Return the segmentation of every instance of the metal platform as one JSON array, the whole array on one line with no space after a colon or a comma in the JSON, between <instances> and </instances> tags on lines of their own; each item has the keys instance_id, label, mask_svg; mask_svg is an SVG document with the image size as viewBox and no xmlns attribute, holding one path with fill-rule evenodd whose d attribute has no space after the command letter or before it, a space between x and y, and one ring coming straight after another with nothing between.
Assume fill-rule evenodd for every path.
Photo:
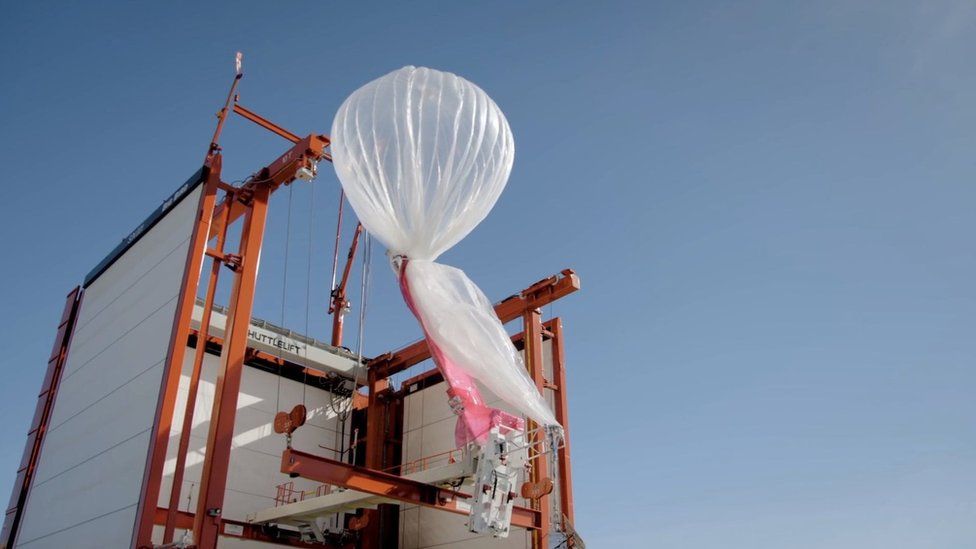
<instances>
[{"instance_id":1,"label":"metal platform","mask_svg":"<svg viewBox=\"0 0 976 549\"><path fill-rule=\"evenodd\" d=\"M333 373L344 379L361 383L366 381L365 368L358 357L350 351L281 327L257 318L251 318L247 338L249 347L266 352L280 358L326 372ZM227 321L228 308L214 304L208 334L222 339ZM203 313L204 301L198 297L193 308L190 325L194 329L199 330Z\"/></svg>"}]
</instances>

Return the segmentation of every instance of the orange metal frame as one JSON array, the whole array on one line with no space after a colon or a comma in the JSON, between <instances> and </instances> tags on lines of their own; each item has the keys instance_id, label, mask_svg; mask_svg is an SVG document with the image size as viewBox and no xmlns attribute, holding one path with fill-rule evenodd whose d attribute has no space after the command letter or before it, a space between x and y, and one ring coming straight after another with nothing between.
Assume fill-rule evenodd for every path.
<instances>
[{"instance_id":1,"label":"orange metal frame","mask_svg":"<svg viewBox=\"0 0 976 549\"><path fill-rule=\"evenodd\" d=\"M236 90L242 74L237 74L222 110L204 162L205 183L199 199L162 379L131 546L142 549L153 548L153 526L163 526L163 544L171 543L176 529L193 529L197 549L215 549L219 536L233 536L300 547L314 546L260 527L222 518L222 513L243 365L261 354L246 346L270 195L281 186L291 184L304 169L314 170L316 162L330 160L328 136L313 134L301 137L239 105ZM282 472L402 501L465 514L458 505L467 495L407 479L383 470L399 465L398 434L402 428L402 406L390 389L389 377L431 357L425 340L376 358L367 363L368 391L365 408L366 451L360 457L365 467L288 449L282 455ZM580 289L579 279L571 270L542 280L497 304L495 310L503 323L522 318L525 332L514 339L524 347L527 366L539 390L554 389L557 419L568 428L561 322L557 318L543 324L539 308ZM190 513L178 509L195 403L206 346L217 339L209 335L209 320L222 267L228 267L233 278L218 375L196 512ZM238 188L221 181L222 157L219 139L228 115L233 112L294 143L291 147ZM58 333L18 481L4 527L3 541L12 540L21 514L68 349L80 293L77 289L69 297ZM184 409L172 489L167 508L157 506L187 344L196 337L187 403ZM370 513L358 547L386 547L396 539L396 506L384 505ZM550 496L543 496L533 508L515 508L512 524L533 530L535 548L546 547L550 528ZM333 344L341 345L345 287L362 227L357 226L341 281L334 289L330 310L333 315ZM570 522L573 513L568 439L558 455L560 508ZM205 258L211 258L200 330L192 330L190 324ZM544 379L542 364L542 339L553 339L553 380ZM228 227L238 220L243 220L238 249L232 254L224 250ZM533 475L537 480L547 475L545 459L537 459Z\"/></svg>"},{"instance_id":2,"label":"orange metal frame","mask_svg":"<svg viewBox=\"0 0 976 549\"><path fill-rule=\"evenodd\" d=\"M522 316L524 327L524 357L527 368L540 393L544 393L545 385L543 366L543 337L542 332L541 309L533 308L524 311ZM549 536L551 528L551 503L549 494L538 499L538 508L542 522L541 527L532 533L534 547L543 548L549 548ZM530 480L537 483L549 477L548 464L547 459L535 459L532 463ZM530 448L535 450L545 447L544 432L534 422L529 421L526 431L535 433L535 444ZM530 450L530 459L537 456L533 456Z\"/></svg>"},{"instance_id":3,"label":"orange metal frame","mask_svg":"<svg viewBox=\"0 0 976 549\"><path fill-rule=\"evenodd\" d=\"M337 347L342 347L344 318L347 305L347 298L346 289L357 249L360 236L363 231L362 224L357 224L347 256L345 266L340 280L332 292L329 311L328 312L333 315L333 322L331 344ZM337 245L339 235L337 232ZM341 216L340 218L340 229L341 227Z\"/></svg>"},{"instance_id":4,"label":"orange metal frame","mask_svg":"<svg viewBox=\"0 0 976 549\"><path fill-rule=\"evenodd\" d=\"M330 143L326 136L313 134L300 138L237 104L236 87L240 79L238 75L218 116L219 120L205 162L207 181L201 196L196 226L193 231L163 377L134 533L133 547L152 548L152 531L156 517L162 474L192 315L203 259L209 255L213 262L207 287L206 304L212 306L221 265L230 268L233 278L221 364L218 375L194 527L194 538L199 549L214 548L222 531L222 511L242 370L247 353L247 338L270 195L277 189L294 181L302 169L314 169L317 161L330 158L325 150ZM235 112L295 144L270 164L257 172L242 187L236 188L220 181L222 160L219 138L229 112ZM164 524L164 543L171 542L177 523L177 503L180 497L183 470L178 467ZM243 223L237 254L223 253L223 243L228 227L242 217ZM188 400L195 400L205 345L197 345ZM192 420L192 406L187 407L176 462L185 464L189 432L187 422ZM200 329L205 343L209 323L208 306ZM217 249L208 249L206 243L217 237ZM224 192L223 200L216 202L217 192Z\"/></svg>"},{"instance_id":5,"label":"orange metal frame","mask_svg":"<svg viewBox=\"0 0 976 549\"><path fill-rule=\"evenodd\" d=\"M80 287L76 287L67 295L65 305L49 360L46 374L39 394L34 417L27 438L21 464L18 470L9 505L5 515L2 533L0 537L0 547L12 547L15 542L33 478L40 456L44 439L56 398L83 294Z\"/></svg>"}]
</instances>

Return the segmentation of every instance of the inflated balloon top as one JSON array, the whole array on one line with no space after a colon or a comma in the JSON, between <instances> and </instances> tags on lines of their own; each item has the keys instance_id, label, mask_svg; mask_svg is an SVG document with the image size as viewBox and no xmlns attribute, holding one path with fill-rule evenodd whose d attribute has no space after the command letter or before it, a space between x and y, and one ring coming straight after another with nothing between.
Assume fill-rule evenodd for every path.
<instances>
[{"instance_id":1,"label":"inflated balloon top","mask_svg":"<svg viewBox=\"0 0 976 549\"><path fill-rule=\"evenodd\" d=\"M521 419L486 406L474 378L521 412L544 425L558 425L527 371L485 294L460 270L433 262L437 257L460 241L487 216L507 183L514 159L514 141L505 116L483 90L459 76L435 70L408 66L383 76L355 91L341 106L333 124L331 139L333 162L346 195L366 230L382 241L394 259L404 299L421 324L434 360L450 387L451 404L460 417L456 437L459 445L474 440L482 441L492 427L522 429Z\"/></svg>"},{"instance_id":2,"label":"inflated balloon top","mask_svg":"<svg viewBox=\"0 0 976 549\"><path fill-rule=\"evenodd\" d=\"M332 151L334 164L349 200L367 230L382 241L391 252L415 259L433 260L462 239L486 217L506 185L514 159L514 142L506 117L488 95L474 84L456 75L431 69L408 66L388 74L359 88L340 107L332 127Z\"/></svg>"}]
</instances>

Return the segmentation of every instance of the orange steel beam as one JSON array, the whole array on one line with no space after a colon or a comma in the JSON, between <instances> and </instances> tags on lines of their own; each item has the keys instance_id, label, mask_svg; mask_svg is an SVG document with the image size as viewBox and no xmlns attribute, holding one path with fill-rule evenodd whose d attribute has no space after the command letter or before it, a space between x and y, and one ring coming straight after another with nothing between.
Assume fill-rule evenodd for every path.
<instances>
[{"instance_id":1,"label":"orange steel beam","mask_svg":"<svg viewBox=\"0 0 976 549\"><path fill-rule=\"evenodd\" d=\"M212 224L208 240L214 237L224 230L224 225L233 223L245 213L252 195L258 188L269 186L274 190L280 186L290 184L296 177L298 169L303 167L311 169L314 162L331 158L325 151L330 142L329 137L322 135L311 134L299 140L288 150L266 167L251 176L250 180L237 190L235 194L224 199L213 216L215 220L226 220L222 222L216 221ZM229 209L225 216L223 209Z\"/></svg>"},{"instance_id":2,"label":"orange steel beam","mask_svg":"<svg viewBox=\"0 0 976 549\"><path fill-rule=\"evenodd\" d=\"M542 280L530 286L518 294L509 297L495 305L495 312L503 323L518 319L525 311L538 308L578 291L581 286L579 277L569 268L558 274ZM430 353L425 339L403 348L374 358L367 365L370 370L375 370L378 378L386 378L430 358Z\"/></svg>"},{"instance_id":3,"label":"orange steel beam","mask_svg":"<svg viewBox=\"0 0 976 549\"><path fill-rule=\"evenodd\" d=\"M563 447L558 450L557 459L558 467L561 513L571 524L575 524L571 469L568 406L568 397L566 380L564 344L562 321L558 317L550 321L550 329L553 335L551 352L552 356L553 380L556 386L555 391L555 415L556 419L564 429ZM567 525L563 524L563 531L568 532Z\"/></svg>"},{"instance_id":4,"label":"orange steel beam","mask_svg":"<svg viewBox=\"0 0 976 549\"><path fill-rule=\"evenodd\" d=\"M62 376L82 297L81 287L75 287L66 297L66 301L61 318L36 406L35 413L28 433L21 464L18 470L0 535L0 547L10 547L14 546L36 467L39 461L45 434L48 427Z\"/></svg>"},{"instance_id":5,"label":"orange steel beam","mask_svg":"<svg viewBox=\"0 0 976 549\"><path fill-rule=\"evenodd\" d=\"M365 465L370 468L377 469L382 469L386 466L385 457L386 415L386 409L381 400L381 394L389 388L389 379L379 377L377 373L367 370L368 381L367 408L367 421Z\"/></svg>"},{"instance_id":6,"label":"orange steel beam","mask_svg":"<svg viewBox=\"0 0 976 549\"><path fill-rule=\"evenodd\" d=\"M301 139L246 109L237 108L235 91L243 74L238 71L223 107L218 113L218 121L204 164L207 181L202 193L191 238L163 374L142 487L138 502L132 547L152 547L152 533L170 430L202 265L210 238L224 233L229 225L244 215L244 226L240 240L240 251L232 264L228 256L225 262L235 273L226 333L227 340L219 373L201 486L194 536L200 549L214 548L222 522L219 509L223 500L242 366L248 352L246 342L269 196L280 186L289 184L296 179L301 169L314 170L316 161L332 158L325 150L329 145L329 137L311 134ZM273 162L255 174L238 189L219 180L222 158L218 141L233 100L234 111L296 143ZM219 205L215 204L217 189L229 193ZM207 510L214 514L203 520Z\"/></svg>"},{"instance_id":7,"label":"orange steel beam","mask_svg":"<svg viewBox=\"0 0 976 549\"><path fill-rule=\"evenodd\" d=\"M217 113L218 123L212 138L205 161L205 165L210 165L213 158L220 150L219 143L219 139L226 121L228 109L232 101L236 101L236 90L240 80L243 76L243 73L238 73L235 78L230 89L224 105L221 110Z\"/></svg>"},{"instance_id":8,"label":"orange steel beam","mask_svg":"<svg viewBox=\"0 0 976 549\"><path fill-rule=\"evenodd\" d=\"M388 378L378 379L373 372L367 371L369 393L367 399L365 453L364 463L368 469L388 471L390 466L400 463L401 454L403 411L402 404L389 399L390 384ZM396 545L399 533L399 515L398 506L394 504L380 504L373 510L364 510L368 523L361 535L361 549L382 549Z\"/></svg>"},{"instance_id":9,"label":"orange steel beam","mask_svg":"<svg viewBox=\"0 0 976 549\"><path fill-rule=\"evenodd\" d=\"M233 112L254 123L296 144L301 138L297 135L266 119L235 102L233 106Z\"/></svg>"},{"instance_id":10,"label":"orange steel beam","mask_svg":"<svg viewBox=\"0 0 976 549\"><path fill-rule=\"evenodd\" d=\"M470 514L466 502L471 496L373 469L351 465L343 462L287 448L282 455L281 472L306 478L404 502L464 515ZM542 523L538 510L515 506L512 515L512 524L527 529L538 529Z\"/></svg>"},{"instance_id":11,"label":"orange steel beam","mask_svg":"<svg viewBox=\"0 0 976 549\"><path fill-rule=\"evenodd\" d=\"M362 224L358 223L355 229L352 241L348 252L344 269L340 280L332 291L329 313L333 315L333 323L331 340L331 344L336 347L341 347L343 338L344 310L345 310L347 298L346 289L352 266L353 265L360 236L363 230Z\"/></svg>"},{"instance_id":12,"label":"orange steel beam","mask_svg":"<svg viewBox=\"0 0 976 549\"><path fill-rule=\"evenodd\" d=\"M239 247L240 266L235 270L225 331L225 343L216 385L200 488L194 528L194 538L198 549L215 549L222 527L222 513L238 399L247 347L247 340L269 200L274 185L256 185L250 198L249 210L245 215ZM185 337L180 341L185 345Z\"/></svg>"},{"instance_id":13,"label":"orange steel beam","mask_svg":"<svg viewBox=\"0 0 976 549\"><path fill-rule=\"evenodd\" d=\"M524 358L528 371L534 382L539 393L545 395L545 386L543 358L543 342L541 313L539 309L534 308L523 312L524 330ZM533 533L533 547L537 549L548 549L551 526L551 507L550 494L538 499L537 504L541 520L541 528ZM532 481L537 483L549 477L547 458L534 459L531 471ZM545 433L541 430L535 430L535 443L531 448L529 458L538 457L540 447L544 449L545 439ZM530 421L529 431L535 429L536 425Z\"/></svg>"},{"instance_id":14,"label":"orange steel beam","mask_svg":"<svg viewBox=\"0 0 976 549\"><path fill-rule=\"evenodd\" d=\"M187 511L183 511L178 509L169 509L161 507L157 507L154 516L154 523L157 525L163 525L167 523L170 515L175 516L175 524L177 528L187 530L193 529L194 514Z\"/></svg>"},{"instance_id":15,"label":"orange steel beam","mask_svg":"<svg viewBox=\"0 0 976 549\"><path fill-rule=\"evenodd\" d=\"M162 478L163 467L166 457L168 442L183 364L192 313L214 208L222 160L220 153L215 153L207 170L207 180L202 190L188 249L185 267L172 327L150 440L146 466L138 504L132 542L133 547L152 547L153 518L158 501Z\"/></svg>"},{"instance_id":16,"label":"orange steel beam","mask_svg":"<svg viewBox=\"0 0 976 549\"><path fill-rule=\"evenodd\" d=\"M367 370L367 400L365 450L364 462L366 467L375 470L384 470L387 466L386 454L388 429L388 409L385 393L390 387L389 380L385 378L379 378L373 370ZM381 548L381 511L378 505L376 509L365 509L363 513L368 522L362 534L362 549L374 549Z\"/></svg>"},{"instance_id":17,"label":"orange steel beam","mask_svg":"<svg viewBox=\"0 0 976 549\"><path fill-rule=\"evenodd\" d=\"M193 419L201 373L206 349L206 345L198 345L195 352L182 424L168 506L169 512L164 527L163 544L172 543L176 525L176 515L182 490L186 459L188 452ZM222 262L215 258L212 262L203 311L199 338L206 340L209 331L215 295ZM224 222L224 230L217 236L216 251L222 255L227 226ZM217 157L218 169L210 172L210 178L219 183L220 177L219 163L222 161ZM223 214L228 212L224 209Z\"/></svg>"}]
</instances>

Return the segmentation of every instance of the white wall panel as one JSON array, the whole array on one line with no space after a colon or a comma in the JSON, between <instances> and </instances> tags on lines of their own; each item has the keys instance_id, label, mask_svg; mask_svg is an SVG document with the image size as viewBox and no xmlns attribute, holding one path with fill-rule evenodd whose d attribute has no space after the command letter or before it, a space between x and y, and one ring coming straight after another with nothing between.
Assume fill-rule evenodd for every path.
<instances>
[{"instance_id":1,"label":"white wall panel","mask_svg":"<svg viewBox=\"0 0 976 549\"><path fill-rule=\"evenodd\" d=\"M120 524L133 524L135 520L136 506L131 505L117 511L94 518L80 525L51 533L40 539L27 544L19 542L18 547L41 548L102 549L129 547L131 540L131 532L116 527Z\"/></svg>"},{"instance_id":2,"label":"white wall panel","mask_svg":"<svg viewBox=\"0 0 976 549\"><path fill-rule=\"evenodd\" d=\"M29 495L18 540L19 547L127 547L141 486L166 352L185 264L187 248L202 187L197 187L147 232L86 288L72 344L38 465L37 476Z\"/></svg>"},{"instance_id":3,"label":"white wall panel","mask_svg":"<svg viewBox=\"0 0 976 549\"><path fill-rule=\"evenodd\" d=\"M401 526L400 549L446 548L455 549L475 549L480 548L503 549L527 549L531 547L531 538L526 530L513 527L508 538L493 538L489 536L470 533L467 529L467 516L460 515L423 507L411 506L400 513Z\"/></svg>"},{"instance_id":4,"label":"white wall panel","mask_svg":"<svg viewBox=\"0 0 976 549\"><path fill-rule=\"evenodd\" d=\"M137 433L145 431L151 426L154 410L146 410L146 403L154 403L158 395L162 362L128 383L119 390L110 393L50 432L51 436L45 441L44 453L47 457L45 469L40 471L35 480L37 486L50 481L58 475L84 461L95 458L100 453Z\"/></svg>"},{"instance_id":5,"label":"white wall panel","mask_svg":"<svg viewBox=\"0 0 976 549\"><path fill-rule=\"evenodd\" d=\"M129 546L145 467L150 435L193 224L202 186L195 188L87 285L64 372L21 527L17 546L32 549L50 547L109 548ZM273 506L277 484L293 481L297 489L313 489L317 483L303 479L290 479L279 471L285 437L272 432L274 414L304 401L309 411L308 421L293 437L293 447L331 457L335 454L321 446L336 447L339 423L329 405L331 393L248 366L243 371L223 516L244 521L247 514ZM196 504L220 358L207 353L192 423L190 446L179 509L193 509ZM194 350L189 348L185 356L159 501L163 507L168 505ZM362 370L355 361L341 353L307 346L302 347L312 367L324 367L315 360L320 354L328 360L326 366L344 373ZM264 545L227 538L221 540L221 546L252 547ZM155 528L154 538L161 538L161 528Z\"/></svg>"},{"instance_id":6,"label":"white wall panel","mask_svg":"<svg viewBox=\"0 0 976 549\"><path fill-rule=\"evenodd\" d=\"M286 446L285 436L273 432L273 417L279 409L287 411L303 401L309 412L307 423L293 434L293 448L335 458L334 453L318 446L335 447L336 431L340 426L329 405L331 394L327 391L302 384L253 367L245 367L242 377L223 511L225 518L244 521L250 513L273 507L277 485L293 481L296 489L313 490L318 484L307 479L298 478L292 479L280 472L281 455ZM220 357L206 354L193 418L189 449L180 500L180 509L194 511L198 501L198 493L215 387ZM168 506L179 438L195 349L187 349L168 452L159 505ZM276 546L222 536L219 547L276 547ZM161 542L163 533L160 528L154 534L154 541ZM350 433L347 419L346 437Z\"/></svg>"}]
</instances>

